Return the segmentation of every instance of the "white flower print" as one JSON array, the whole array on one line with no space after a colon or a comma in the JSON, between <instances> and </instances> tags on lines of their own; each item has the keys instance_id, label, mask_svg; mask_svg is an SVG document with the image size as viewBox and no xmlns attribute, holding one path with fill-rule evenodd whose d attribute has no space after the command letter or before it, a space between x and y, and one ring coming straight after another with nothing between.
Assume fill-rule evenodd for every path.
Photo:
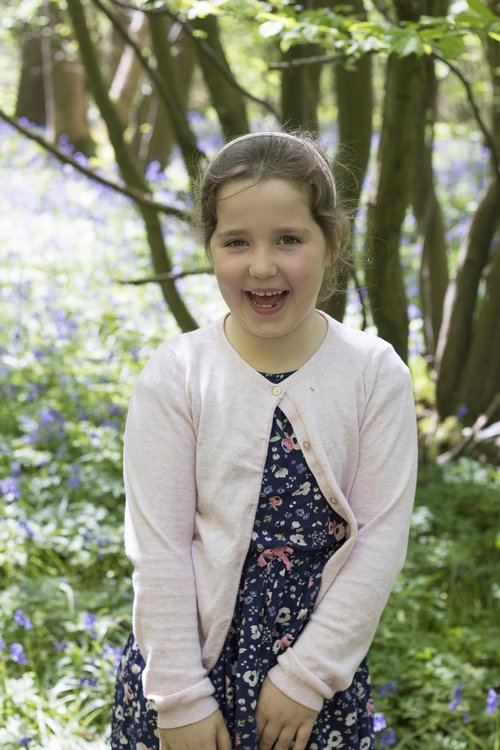
<instances>
[{"instance_id":1,"label":"white flower print","mask_svg":"<svg viewBox=\"0 0 500 750\"><path fill-rule=\"evenodd\" d=\"M247 670L243 675L243 680L252 687L253 687L257 684L258 678L258 672L255 670Z\"/></svg>"},{"instance_id":2,"label":"white flower print","mask_svg":"<svg viewBox=\"0 0 500 750\"><path fill-rule=\"evenodd\" d=\"M325 750L334 750L334 748L340 748L344 747L344 743L341 735L339 731L335 730L330 733L328 740L327 746L326 746Z\"/></svg>"},{"instance_id":3,"label":"white flower print","mask_svg":"<svg viewBox=\"0 0 500 750\"><path fill-rule=\"evenodd\" d=\"M282 467L277 470L274 475L277 478L283 478L287 476L288 475L288 471L286 468Z\"/></svg>"},{"instance_id":4,"label":"white flower print","mask_svg":"<svg viewBox=\"0 0 500 750\"><path fill-rule=\"evenodd\" d=\"M311 491L311 483L308 481L306 481L296 490L292 493L293 496L306 495Z\"/></svg>"},{"instance_id":5,"label":"white flower print","mask_svg":"<svg viewBox=\"0 0 500 750\"><path fill-rule=\"evenodd\" d=\"M290 541L295 544L300 545L306 545L306 541L304 540L304 536L301 534L290 535Z\"/></svg>"},{"instance_id":6,"label":"white flower print","mask_svg":"<svg viewBox=\"0 0 500 750\"><path fill-rule=\"evenodd\" d=\"M356 712L350 712L345 718L345 722L346 726L351 726L355 724L356 722Z\"/></svg>"},{"instance_id":7,"label":"white flower print","mask_svg":"<svg viewBox=\"0 0 500 750\"><path fill-rule=\"evenodd\" d=\"M291 613L289 608L287 607L282 607L278 612L277 616L276 617L276 622L277 622L281 624L285 624L289 622L291 618Z\"/></svg>"},{"instance_id":8,"label":"white flower print","mask_svg":"<svg viewBox=\"0 0 500 750\"><path fill-rule=\"evenodd\" d=\"M361 741L360 746L360 750L369 750L371 747L371 739L368 737L363 737Z\"/></svg>"},{"instance_id":9,"label":"white flower print","mask_svg":"<svg viewBox=\"0 0 500 750\"><path fill-rule=\"evenodd\" d=\"M258 625L252 625L251 628L251 638L254 640L258 640L261 636L261 631Z\"/></svg>"},{"instance_id":10,"label":"white flower print","mask_svg":"<svg viewBox=\"0 0 500 750\"><path fill-rule=\"evenodd\" d=\"M308 610L307 608L302 608L304 609L300 609L299 613L297 615L297 619L300 620L307 618Z\"/></svg>"}]
</instances>

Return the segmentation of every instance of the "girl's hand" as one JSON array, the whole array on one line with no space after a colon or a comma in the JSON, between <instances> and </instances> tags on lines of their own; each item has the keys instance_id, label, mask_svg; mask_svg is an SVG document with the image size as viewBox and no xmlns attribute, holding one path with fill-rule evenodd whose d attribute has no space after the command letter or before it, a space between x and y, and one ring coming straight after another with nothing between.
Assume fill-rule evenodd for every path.
<instances>
[{"instance_id":1,"label":"girl's hand","mask_svg":"<svg viewBox=\"0 0 500 750\"><path fill-rule=\"evenodd\" d=\"M221 712L217 710L206 718L194 723L176 728L168 729L159 729L160 745L160 750L232 750L231 740Z\"/></svg>"},{"instance_id":2,"label":"girl's hand","mask_svg":"<svg viewBox=\"0 0 500 750\"><path fill-rule=\"evenodd\" d=\"M288 697L273 684L270 679L266 677L261 688L256 711L258 750L288 750L293 744L293 750L304 750L306 746L317 717L318 712L308 708Z\"/></svg>"}]
</instances>

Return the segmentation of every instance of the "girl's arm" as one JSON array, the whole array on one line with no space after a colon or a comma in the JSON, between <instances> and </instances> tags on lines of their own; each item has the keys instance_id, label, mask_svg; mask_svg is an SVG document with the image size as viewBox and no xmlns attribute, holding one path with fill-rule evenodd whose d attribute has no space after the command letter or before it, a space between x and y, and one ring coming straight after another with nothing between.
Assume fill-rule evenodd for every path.
<instances>
[{"instance_id":1,"label":"girl's arm","mask_svg":"<svg viewBox=\"0 0 500 750\"><path fill-rule=\"evenodd\" d=\"M357 668L367 652L396 577L404 562L414 495L417 461L417 440L415 411L411 379L407 369L391 348L382 357L369 394L360 430L358 462L354 480L347 497L357 521L359 533L350 555L315 610L297 641L278 658L278 664L268 673L272 682L289 697L315 710L320 710L324 699L350 686Z\"/></svg>"},{"instance_id":2,"label":"girl's arm","mask_svg":"<svg viewBox=\"0 0 500 750\"><path fill-rule=\"evenodd\" d=\"M125 541L127 553L134 565L134 601L133 624L135 636L147 664L143 677L144 690L159 714L158 727L177 727L205 719L217 709L212 685L202 664L198 630L196 592L191 556L196 507L195 463L196 440L185 393L185 376L175 358L164 345L153 356L138 379L131 401L125 434L124 457L124 472L126 495Z\"/></svg>"}]
</instances>

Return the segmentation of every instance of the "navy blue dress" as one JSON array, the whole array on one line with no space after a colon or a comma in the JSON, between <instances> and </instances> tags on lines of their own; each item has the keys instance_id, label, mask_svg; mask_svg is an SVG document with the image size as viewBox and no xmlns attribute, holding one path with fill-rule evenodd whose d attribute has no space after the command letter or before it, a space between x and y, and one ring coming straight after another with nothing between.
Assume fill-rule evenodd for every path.
<instances>
[{"instance_id":1,"label":"navy blue dress","mask_svg":"<svg viewBox=\"0 0 500 750\"><path fill-rule=\"evenodd\" d=\"M219 658L210 675L217 699L235 748L239 750L257 749L255 713L260 687L270 668L276 664L278 656L298 638L310 615L320 586L323 568L332 554L342 546L346 537L346 521L332 509L319 489L296 440L292 426L278 407L275 412L266 463L250 546L244 565L232 622ZM306 750L374 750L373 706L366 658L358 668L351 686L325 702L318 716ZM112 720L111 750L158 750L159 742L156 733L156 713L148 704L142 691L141 674L145 664L132 634L124 651L117 679ZM265 375L274 382L279 382L291 373Z\"/></svg>"}]
</instances>

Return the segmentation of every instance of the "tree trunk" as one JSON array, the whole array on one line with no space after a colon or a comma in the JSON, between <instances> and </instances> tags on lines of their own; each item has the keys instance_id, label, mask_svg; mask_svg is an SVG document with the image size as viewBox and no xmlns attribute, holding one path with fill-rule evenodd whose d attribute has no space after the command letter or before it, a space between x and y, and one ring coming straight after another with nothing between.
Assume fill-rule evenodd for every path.
<instances>
[{"instance_id":1,"label":"tree trunk","mask_svg":"<svg viewBox=\"0 0 500 750\"><path fill-rule=\"evenodd\" d=\"M43 53L45 102L46 112L46 127L49 138L55 142L63 135L74 148L90 157L95 151L87 120L87 100L85 70L70 50L67 40L57 33L57 28L65 19L58 5L51 0L46 0L43 9L48 21L48 33L44 35L42 49Z\"/></svg>"},{"instance_id":2,"label":"tree trunk","mask_svg":"<svg viewBox=\"0 0 500 750\"><path fill-rule=\"evenodd\" d=\"M499 249L495 235L500 225L500 180L495 172L494 180L488 188L473 216L469 233L460 253L456 280L450 284L445 300L444 317L436 354L436 366L438 373L436 390L437 406L441 419L452 414L461 402L468 408L468 420L473 420L490 401L498 390L498 323L500 312ZM489 39L487 43L487 54L492 84L491 131L498 155L500 151L500 117L498 104L500 100L500 44ZM485 299L477 301L482 277L486 277ZM500 2L489 0L489 8L500 16Z\"/></svg>"},{"instance_id":3,"label":"tree trunk","mask_svg":"<svg viewBox=\"0 0 500 750\"><path fill-rule=\"evenodd\" d=\"M413 55L400 59L391 53L387 63L385 96L380 141L377 158L378 166L375 194L368 207L368 226L364 252L365 276L372 314L380 336L390 342L405 362L407 358L408 338L407 302L399 255L401 228L409 200L411 183L411 168L414 143L414 129L413 125L415 106L421 85L420 67L418 59Z\"/></svg>"},{"instance_id":4,"label":"tree trunk","mask_svg":"<svg viewBox=\"0 0 500 750\"><path fill-rule=\"evenodd\" d=\"M31 122L40 126L45 125L46 119L43 73L42 42L40 33L38 29L33 29L26 25L23 30L21 48L21 72L18 86L15 113L16 118L26 118Z\"/></svg>"},{"instance_id":5,"label":"tree trunk","mask_svg":"<svg viewBox=\"0 0 500 750\"><path fill-rule=\"evenodd\" d=\"M109 95L125 128L128 124L134 101L136 97L139 83L143 74L143 70L132 47L125 44L111 85ZM141 46L147 41L148 33L148 27L145 14L136 11L131 17L127 33L133 40Z\"/></svg>"},{"instance_id":6,"label":"tree trunk","mask_svg":"<svg viewBox=\"0 0 500 750\"><path fill-rule=\"evenodd\" d=\"M460 403L466 405L471 420L476 416L485 412L490 402L500 391L500 243L497 243L486 277L485 295L474 325L474 333L469 356L464 370L458 399ZM496 414L492 415L492 419L500 417L498 409Z\"/></svg>"},{"instance_id":7,"label":"tree trunk","mask_svg":"<svg viewBox=\"0 0 500 750\"><path fill-rule=\"evenodd\" d=\"M169 40L169 21L159 16L150 16L149 21L149 26L153 47L157 62L157 71L163 84L160 93L170 120L175 139L180 148L192 185L196 182L198 174L198 168L202 154L197 146L196 140L187 120L185 107L186 95L181 92L179 79L171 51Z\"/></svg>"},{"instance_id":8,"label":"tree trunk","mask_svg":"<svg viewBox=\"0 0 500 750\"><path fill-rule=\"evenodd\" d=\"M144 132L137 132L134 140L137 144L137 151L141 164L146 165L154 161L158 161L163 168L166 164L176 141L172 126L171 119L163 102L156 91L152 89L144 97L141 107L145 114L139 122L148 124L145 130L141 123L138 130ZM181 32L171 44L171 55L174 75L178 83L179 106L186 116L189 95L195 64L193 45L188 36Z\"/></svg>"},{"instance_id":9,"label":"tree trunk","mask_svg":"<svg viewBox=\"0 0 500 750\"><path fill-rule=\"evenodd\" d=\"M320 85L322 65L318 63L287 68L283 69L281 83L281 117L283 126L289 129L305 129L315 136L319 134L318 114L317 110L320 96ZM322 48L318 45L302 43L293 46L282 55L283 61L292 61L322 53ZM301 4L304 9L318 9L332 5L328 0L306 0Z\"/></svg>"},{"instance_id":10,"label":"tree trunk","mask_svg":"<svg viewBox=\"0 0 500 750\"><path fill-rule=\"evenodd\" d=\"M199 45L195 45L200 67L213 105L217 113L218 118L226 140L246 133L250 130L244 97L230 82L228 78L234 78L220 40L218 22L215 16L208 15L203 18L192 19L192 27L205 33L205 42L213 51L226 71L227 77L220 71Z\"/></svg>"},{"instance_id":11,"label":"tree trunk","mask_svg":"<svg viewBox=\"0 0 500 750\"><path fill-rule=\"evenodd\" d=\"M338 64L335 68L335 85L338 114L338 142L334 168L334 173L340 197L351 214L352 239L349 254L349 260L354 267L355 259L352 250L355 245L355 221L360 195L365 177L371 148L373 103L372 80L372 56L366 55L357 62L355 69L344 67ZM346 291L349 278L345 273L338 281L338 291L324 304L323 309L339 321L343 321L346 305ZM365 20L366 16L363 0L355 0L351 4L354 12ZM333 5L342 5L342 0L338 0Z\"/></svg>"},{"instance_id":12,"label":"tree trunk","mask_svg":"<svg viewBox=\"0 0 500 750\"><path fill-rule=\"evenodd\" d=\"M127 184L144 192L151 192L142 175L140 169L123 137L122 124L109 98L106 84L103 79L97 54L92 42L83 9L80 0L67 0L68 10L94 97L97 106L106 125L110 141L113 147L116 160L123 178ZM139 204L138 209L143 217L154 269L157 274L169 273L173 268L164 241L161 222L156 211ZM174 281L162 281L160 287L163 295L181 330L188 331L197 328L196 323L188 311L177 289Z\"/></svg>"},{"instance_id":13,"label":"tree trunk","mask_svg":"<svg viewBox=\"0 0 500 750\"><path fill-rule=\"evenodd\" d=\"M441 208L434 188L433 153L433 131L435 115L437 86L433 60L429 58L421 58L422 74L423 80L422 95L417 103L415 113L416 143L412 201L415 215L417 221L421 246L420 286L421 306L427 355L432 363L442 320L444 300L449 280L447 258L447 247L444 224Z\"/></svg>"}]
</instances>

